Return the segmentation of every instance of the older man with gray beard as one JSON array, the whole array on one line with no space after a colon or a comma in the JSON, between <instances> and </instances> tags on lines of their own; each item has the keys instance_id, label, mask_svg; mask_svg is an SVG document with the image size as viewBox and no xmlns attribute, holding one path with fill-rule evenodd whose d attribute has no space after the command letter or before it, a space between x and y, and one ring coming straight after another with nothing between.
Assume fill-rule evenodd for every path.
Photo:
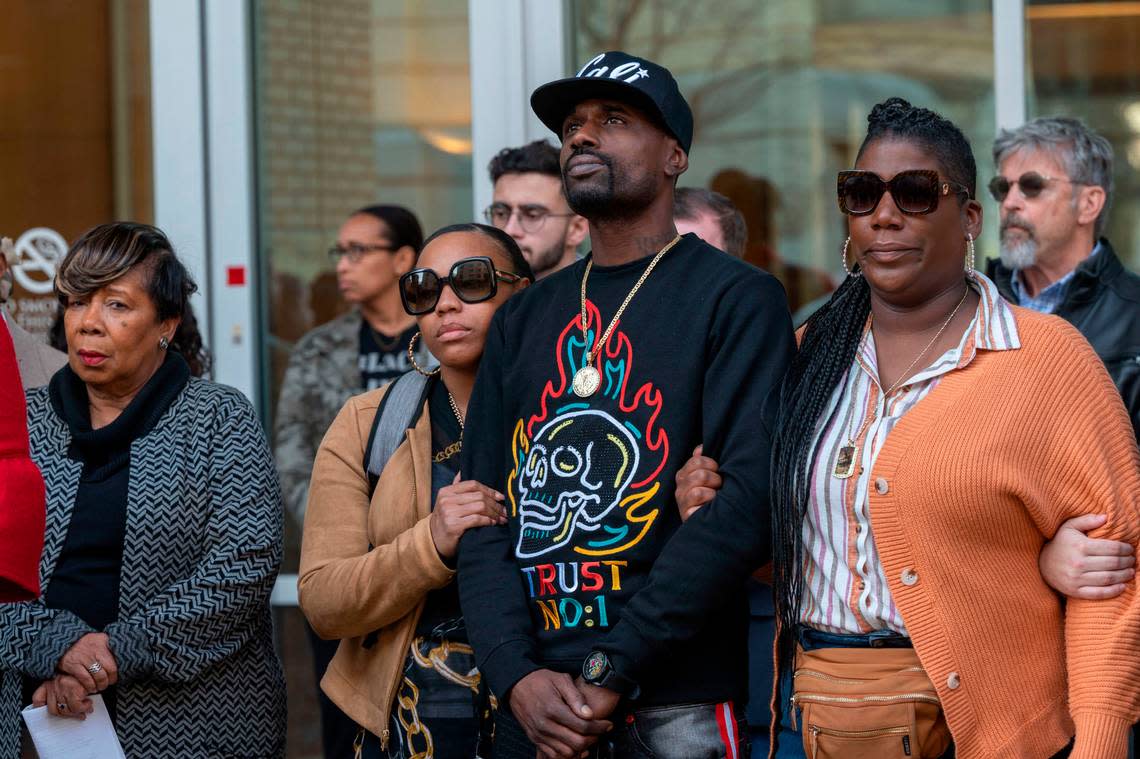
<instances>
[{"instance_id":1,"label":"older man with gray beard","mask_svg":"<svg viewBox=\"0 0 1140 759\"><path fill-rule=\"evenodd\" d=\"M1113 194L1113 149L1106 139L1072 117L1037 118L1013 130L1002 130L994 144L993 153L998 172L988 187L1000 207L1001 259L988 261L987 272L1007 300L1024 307L1060 316L1074 325L1087 339L1105 363L1124 400L1140 440L1140 277L1125 268L1103 235Z\"/></svg>"}]
</instances>

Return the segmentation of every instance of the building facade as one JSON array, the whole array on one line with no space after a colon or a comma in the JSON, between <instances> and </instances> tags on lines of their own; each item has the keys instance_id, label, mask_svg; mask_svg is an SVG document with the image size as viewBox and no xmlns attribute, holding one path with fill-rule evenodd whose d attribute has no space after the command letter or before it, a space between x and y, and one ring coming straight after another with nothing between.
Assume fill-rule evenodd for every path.
<instances>
[{"instance_id":1,"label":"building facade","mask_svg":"<svg viewBox=\"0 0 1140 759\"><path fill-rule=\"evenodd\" d=\"M46 334L56 311L51 280L69 241L94 224L117 218L153 222L166 231L202 286L195 305L216 362L215 379L236 386L256 401L268 428L289 349L303 333L342 311L326 252L347 213L368 203L399 203L416 210L427 232L448 223L481 218L492 192L485 166L499 148L552 137L530 112L527 96L538 84L571 72L597 52L622 48L672 68L695 111L696 134L684 185L712 187L733 197L749 222L748 260L781 272L793 304L806 307L838 281L844 227L833 198L835 172L852 164L871 105L895 94L940 111L964 128L978 156L980 188L993 174L989 148L996 130L1045 113L1080 116L1110 139L1116 150L1116 194L1107 235L1130 266L1140 268L1140 3L1053 0L798 0L691 2L646 0L13 0L0 36L0 234L16 239L19 257L9 309L24 327ZM290 666L293 756L313 756L314 720L306 648L287 578L278 593L282 649ZM997 207L983 196L986 221L978 255L997 255ZM298 527L291 524L289 571L295 570Z\"/></svg>"}]
</instances>

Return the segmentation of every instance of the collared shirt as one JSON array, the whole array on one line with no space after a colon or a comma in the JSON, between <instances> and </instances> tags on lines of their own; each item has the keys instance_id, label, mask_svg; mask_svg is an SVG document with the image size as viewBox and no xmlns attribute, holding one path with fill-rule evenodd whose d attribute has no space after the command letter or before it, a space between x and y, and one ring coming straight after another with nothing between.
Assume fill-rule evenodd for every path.
<instances>
[{"instance_id":1,"label":"collared shirt","mask_svg":"<svg viewBox=\"0 0 1140 759\"><path fill-rule=\"evenodd\" d=\"M956 347L947 351L886 398L878 378L876 349L868 318L864 340L851 367L834 392L820 428L807 513L803 528L805 565L801 620L811 627L832 633L859 634L886 628L906 635L906 626L891 597L884 570L876 548L869 510L869 489L873 466L892 429L904 415L938 385L942 376L967 366L979 350L1007 350L1021 347L1014 315L992 281L976 271L970 284L981 295L975 316ZM834 475L839 453L866 423L866 428L856 440L856 473L845 480Z\"/></svg>"},{"instance_id":2,"label":"collared shirt","mask_svg":"<svg viewBox=\"0 0 1140 759\"><path fill-rule=\"evenodd\" d=\"M1063 301L1068 284L1075 276L1076 267L1068 273L1042 290L1035 296L1030 296L1026 290L1022 280L1022 272L1018 270L1013 272L1010 284L1018 305L1041 313L1052 314L1058 309ZM1099 253L1101 246L1098 240L1087 260L1091 259Z\"/></svg>"}]
</instances>

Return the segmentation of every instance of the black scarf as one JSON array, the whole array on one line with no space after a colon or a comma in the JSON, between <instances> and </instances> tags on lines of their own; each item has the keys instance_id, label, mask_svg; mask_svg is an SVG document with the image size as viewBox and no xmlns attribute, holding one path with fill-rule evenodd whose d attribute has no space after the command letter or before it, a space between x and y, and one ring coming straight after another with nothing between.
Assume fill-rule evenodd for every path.
<instances>
[{"instance_id":1,"label":"black scarf","mask_svg":"<svg viewBox=\"0 0 1140 759\"><path fill-rule=\"evenodd\" d=\"M112 423L98 429L92 429L87 386L69 366L65 366L52 377L49 386L49 397L54 411L69 427L72 440L68 453L69 457L83 462L87 474L98 468L120 465L122 457L128 456L131 443L151 430L185 387L190 377L189 365L178 353L168 352L163 363L126 407Z\"/></svg>"}]
</instances>

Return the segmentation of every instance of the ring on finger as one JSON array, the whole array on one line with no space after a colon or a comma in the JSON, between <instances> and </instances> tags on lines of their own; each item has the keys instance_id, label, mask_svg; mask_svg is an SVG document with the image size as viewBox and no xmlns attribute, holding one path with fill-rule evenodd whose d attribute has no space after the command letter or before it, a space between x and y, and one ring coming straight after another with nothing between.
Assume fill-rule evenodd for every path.
<instances>
[{"instance_id":1,"label":"ring on finger","mask_svg":"<svg viewBox=\"0 0 1140 759\"><path fill-rule=\"evenodd\" d=\"M63 712L68 710L68 704L62 701L58 701L56 705L59 712Z\"/></svg>"},{"instance_id":2,"label":"ring on finger","mask_svg":"<svg viewBox=\"0 0 1140 759\"><path fill-rule=\"evenodd\" d=\"M99 661L95 661L95 662L87 666L86 669L91 675L96 675L104 670L102 666Z\"/></svg>"}]
</instances>

